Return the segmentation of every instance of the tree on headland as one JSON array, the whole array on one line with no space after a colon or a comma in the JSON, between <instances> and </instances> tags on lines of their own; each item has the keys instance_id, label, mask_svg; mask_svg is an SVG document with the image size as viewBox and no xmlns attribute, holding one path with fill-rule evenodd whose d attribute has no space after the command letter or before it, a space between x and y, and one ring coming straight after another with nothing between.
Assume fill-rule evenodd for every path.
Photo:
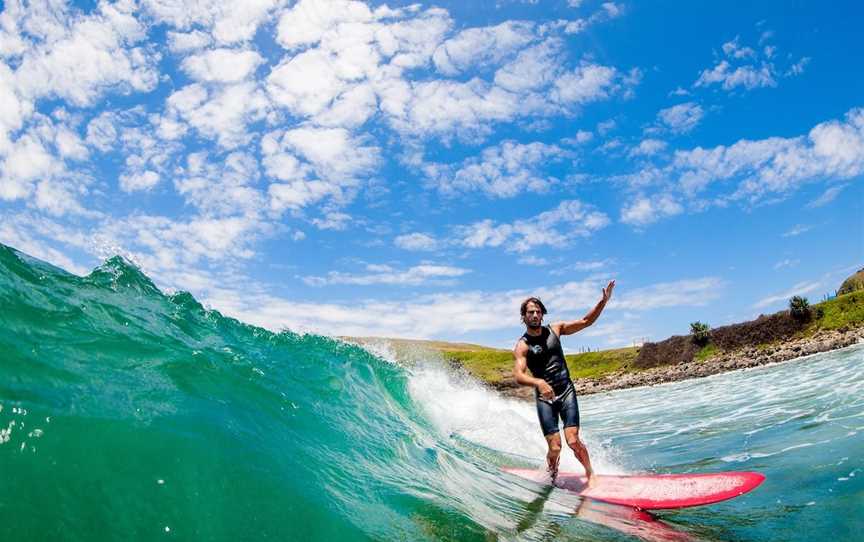
<instances>
[{"instance_id":1,"label":"tree on headland","mask_svg":"<svg viewBox=\"0 0 864 542\"><path fill-rule=\"evenodd\" d=\"M694 343L700 346L704 346L710 341L710 325L697 321L690 324L690 330L692 337Z\"/></svg>"},{"instance_id":2,"label":"tree on headland","mask_svg":"<svg viewBox=\"0 0 864 542\"><path fill-rule=\"evenodd\" d=\"M802 321L808 321L811 317L810 305L808 300L806 297L798 296L794 296L790 299L789 306L791 316L797 320Z\"/></svg>"}]
</instances>

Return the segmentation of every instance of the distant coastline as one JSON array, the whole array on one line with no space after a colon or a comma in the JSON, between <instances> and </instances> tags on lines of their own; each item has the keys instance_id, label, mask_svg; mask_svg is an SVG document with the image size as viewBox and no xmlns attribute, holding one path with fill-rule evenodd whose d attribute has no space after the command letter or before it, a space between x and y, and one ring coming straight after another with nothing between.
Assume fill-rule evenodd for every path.
<instances>
[{"instance_id":1,"label":"distant coastline","mask_svg":"<svg viewBox=\"0 0 864 542\"><path fill-rule=\"evenodd\" d=\"M670 337L666 340L634 347L566 355L577 392L583 395L703 377L730 371L786 361L812 354L835 350L864 342L864 290L856 290L809 307L804 319L788 310L761 316L756 320L716 328L709 331L706 340L698 344L691 335ZM345 338L349 341L365 345L386 344L398 357L410 362L434 352L458 370L464 371L505 396L528 400L533 399L533 388L518 385L512 377L512 356L510 351L471 344L399 339Z\"/></svg>"},{"instance_id":2,"label":"distant coastline","mask_svg":"<svg viewBox=\"0 0 864 542\"><path fill-rule=\"evenodd\" d=\"M853 329L824 331L810 337L795 339L782 343L761 348L748 347L732 352L726 352L704 360L695 360L679 364L658 366L640 371L619 370L599 377L573 379L578 394L585 395L629 388L647 386L709 376L725 372L794 360L807 355L826 352L858 344L864 343L864 325ZM500 382L492 386L504 395L522 399L533 399L533 391L529 388L512 385L508 382Z\"/></svg>"}]
</instances>

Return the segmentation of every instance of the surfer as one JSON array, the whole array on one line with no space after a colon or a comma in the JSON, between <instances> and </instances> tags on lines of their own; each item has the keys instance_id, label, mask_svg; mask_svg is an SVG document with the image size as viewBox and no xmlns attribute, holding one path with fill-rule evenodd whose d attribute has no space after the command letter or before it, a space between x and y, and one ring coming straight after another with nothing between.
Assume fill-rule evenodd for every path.
<instances>
[{"instance_id":1,"label":"surfer","mask_svg":"<svg viewBox=\"0 0 864 542\"><path fill-rule=\"evenodd\" d=\"M520 309L521 318L527 330L519 339L513 351L514 361L514 377L518 384L535 387L536 407L541 428L548 445L547 468L553 480L557 474L562 446L559 430L559 416L563 421L565 440L583 466L588 477L589 487L593 485L594 474L587 449L579 435L580 422L577 398L560 341L561 336L573 334L593 324L600 315L611 296L615 283L613 279L602 291L602 297L595 307L579 320L556 322L546 326L541 325L547 310L539 298L531 297L522 302Z\"/></svg>"}]
</instances>

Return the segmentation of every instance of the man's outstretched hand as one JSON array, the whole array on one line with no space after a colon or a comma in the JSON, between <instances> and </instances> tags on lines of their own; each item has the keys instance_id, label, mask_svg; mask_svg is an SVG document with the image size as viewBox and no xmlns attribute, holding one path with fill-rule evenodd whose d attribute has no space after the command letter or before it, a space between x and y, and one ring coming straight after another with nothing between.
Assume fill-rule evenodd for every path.
<instances>
[{"instance_id":1,"label":"man's outstretched hand","mask_svg":"<svg viewBox=\"0 0 864 542\"><path fill-rule=\"evenodd\" d=\"M602 291L603 299L604 302L608 302L611 297L615 284L615 280L611 280L607 285Z\"/></svg>"}]
</instances>

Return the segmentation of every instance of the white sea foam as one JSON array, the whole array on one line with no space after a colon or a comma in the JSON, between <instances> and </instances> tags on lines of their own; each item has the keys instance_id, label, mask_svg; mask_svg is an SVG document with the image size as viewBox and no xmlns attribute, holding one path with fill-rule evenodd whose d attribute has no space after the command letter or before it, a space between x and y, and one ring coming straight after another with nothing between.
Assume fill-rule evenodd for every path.
<instances>
[{"instance_id":1,"label":"white sea foam","mask_svg":"<svg viewBox=\"0 0 864 542\"><path fill-rule=\"evenodd\" d=\"M506 398L495 392L486 388L475 380L455 373L439 365L428 364L413 369L409 382L410 393L429 419L443 436L456 435L473 443L505 453L524 457L542 465L545 460L547 445L541 433L534 404L529 402ZM624 469L617 461L616 451L589 430L581 434L590 452L592 464L597 472L612 474L624 473ZM564 443L560 466L561 471L582 472L582 467Z\"/></svg>"}]
</instances>

